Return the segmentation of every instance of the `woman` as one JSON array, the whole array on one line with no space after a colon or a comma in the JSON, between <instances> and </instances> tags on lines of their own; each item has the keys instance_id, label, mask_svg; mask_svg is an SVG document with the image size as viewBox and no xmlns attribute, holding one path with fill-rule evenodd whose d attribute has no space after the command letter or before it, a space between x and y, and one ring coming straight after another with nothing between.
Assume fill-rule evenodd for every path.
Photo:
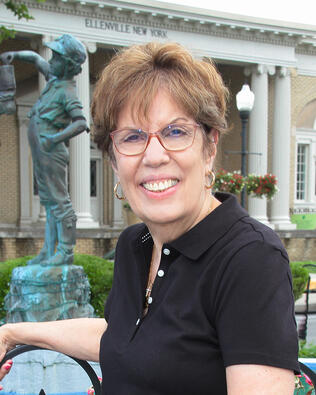
<instances>
[{"instance_id":1,"label":"woman","mask_svg":"<svg viewBox=\"0 0 316 395\"><path fill-rule=\"evenodd\" d=\"M214 179L213 167L219 138L226 128L225 118L227 91L212 62L194 60L188 52L177 44L151 43L132 47L116 55L103 72L95 91L92 108L96 141L108 154L119 181L114 191L118 198L126 197L134 212L145 222L126 229L117 243L113 286L105 307L106 323L99 319L69 320L51 323L26 323L6 325L0 330L3 352L18 343L41 345L81 358L100 361L104 381L103 394L188 394L293 394L294 384L293 371L298 371L297 354L297 341L290 273L287 255L280 241L270 229L250 218L232 195L218 194L214 197L210 192Z\"/></svg>"}]
</instances>

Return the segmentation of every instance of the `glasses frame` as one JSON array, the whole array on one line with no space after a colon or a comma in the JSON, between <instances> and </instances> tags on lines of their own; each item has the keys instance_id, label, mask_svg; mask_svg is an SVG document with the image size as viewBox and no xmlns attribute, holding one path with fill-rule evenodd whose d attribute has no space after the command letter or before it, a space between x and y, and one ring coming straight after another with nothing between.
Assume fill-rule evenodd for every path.
<instances>
[{"instance_id":1,"label":"glasses frame","mask_svg":"<svg viewBox=\"0 0 316 395\"><path fill-rule=\"evenodd\" d=\"M140 128L134 128L136 129L130 128L124 128L112 131L110 134L113 144L118 152L122 155L127 156L135 156L143 154L146 150L149 144L152 137L156 137L161 145L166 151L173 152L178 152L183 151L191 147L192 146L195 139L196 133L197 128L202 128L200 124L194 123L173 123L167 125L155 132L149 132L144 130ZM148 137L147 141L142 151L136 154L130 154L122 153L118 148L115 142L114 135L124 130L128 130L128 129L132 130L136 130L144 132ZM166 148L164 144L160 135L161 132L171 126L192 126L194 127L193 132L193 136L191 144L184 148L178 149L170 149Z\"/></svg>"}]
</instances>

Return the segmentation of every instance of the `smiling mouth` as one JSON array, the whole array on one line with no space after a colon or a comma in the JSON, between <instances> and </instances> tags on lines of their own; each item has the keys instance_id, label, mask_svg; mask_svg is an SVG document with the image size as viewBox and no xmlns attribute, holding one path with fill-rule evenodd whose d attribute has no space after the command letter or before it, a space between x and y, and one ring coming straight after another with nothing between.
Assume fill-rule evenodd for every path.
<instances>
[{"instance_id":1,"label":"smiling mouth","mask_svg":"<svg viewBox=\"0 0 316 395\"><path fill-rule=\"evenodd\" d=\"M153 182L143 183L142 186L147 190L153 192L162 192L176 185L179 181L174 179L168 179L170 180L166 180L157 182Z\"/></svg>"}]
</instances>

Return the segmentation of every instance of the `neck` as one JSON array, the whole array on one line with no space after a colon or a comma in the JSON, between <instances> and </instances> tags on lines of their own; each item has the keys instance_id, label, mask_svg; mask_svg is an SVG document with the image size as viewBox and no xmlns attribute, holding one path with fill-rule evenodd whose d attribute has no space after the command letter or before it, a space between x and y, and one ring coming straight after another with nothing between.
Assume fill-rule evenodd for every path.
<instances>
[{"instance_id":1,"label":"neck","mask_svg":"<svg viewBox=\"0 0 316 395\"><path fill-rule=\"evenodd\" d=\"M153 239L155 248L160 257L162 246L163 244L171 241L176 239L189 230L202 220L209 214L217 207L222 203L210 195L205 201L201 209L194 218L184 218L183 220L177 221L173 223L165 223L161 224L157 223L146 223L149 230Z\"/></svg>"}]
</instances>

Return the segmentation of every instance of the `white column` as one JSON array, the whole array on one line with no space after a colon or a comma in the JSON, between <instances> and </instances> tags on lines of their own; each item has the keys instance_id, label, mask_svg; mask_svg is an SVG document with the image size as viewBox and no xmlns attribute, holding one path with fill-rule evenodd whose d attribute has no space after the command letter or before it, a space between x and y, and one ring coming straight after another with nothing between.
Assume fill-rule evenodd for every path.
<instances>
[{"instance_id":1,"label":"white column","mask_svg":"<svg viewBox=\"0 0 316 395\"><path fill-rule=\"evenodd\" d=\"M84 132L70 140L70 173L70 193L72 204L77 216L77 228L86 228L97 227L100 225L94 221L91 213L90 190L90 133ZM83 112L89 126L90 122L90 92L89 69L88 56L82 67L82 71L76 78L78 96L83 106Z\"/></svg>"},{"instance_id":2,"label":"white column","mask_svg":"<svg viewBox=\"0 0 316 395\"><path fill-rule=\"evenodd\" d=\"M43 35L42 38L41 43L39 47L39 53L44 59L48 61L51 57L52 55L52 51L47 47L43 44L51 41L54 40L53 36L47 35ZM39 92L40 94L46 85L46 81L44 75L41 73L39 73Z\"/></svg>"},{"instance_id":3,"label":"white column","mask_svg":"<svg viewBox=\"0 0 316 395\"><path fill-rule=\"evenodd\" d=\"M21 189L20 198L20 226L30 225L32 221L32 187L33 183L31 177L32 173L31 166L29 159L30 152L29 154L27 132L29 120L27 117L27 113L29 112L30 108L29 106L17 103L17 114L19 122L19 139L20 161L20 191Z\"/></svg>"},{"instance_id":4,"label":"white column","mask_svg":"<svg viewBox=\"0 0 316 395\"><path fill-rule=\"evenodd\" d=\"M272 152L272 171L277 177L279 190L272 201L271 208L271 221L275 226L276 229L283 230L288 230L295 229L297 225L290 222L289 211L289 195L290 173L290 160L291 116L291 82L289 69L281 66L277 71L275 81L275 99L273 125Z\"/></svg>"},{"instance_id":5,"label":"white column","mask_svg":"<svg viewBox=\"0 0 316 395\"><path fill-rule=\"evenodd\" d=\"M116 198L114 194L114 201L113 220L113 227L116 228L122 228L124 225L123 209L122 205L123 205L122 201ZM114 183L113 188L116 183L117 183L118 179L115 173L114 174L113 181Z\"/></svg>"},{"instance_id":6,"label":"white column","mask_svg":"<svg viewBox=\"0 0 316 395\"><path fill-rule=\"evenodd\" d=\"M255 95L255 100L253 109L250 114L249 125L248 150L248 173L263 175L267 173L267 160L268 138L268 72L272 73L274 69L268 69L268 67L264 65L257 65L244 71L248 76L251 72L251 89ZM270 226L267 216L267 200L265 197L261 198L257 198L248 196L248 211L251 216L263 223Z\"/></svg>"}]
</instances>

